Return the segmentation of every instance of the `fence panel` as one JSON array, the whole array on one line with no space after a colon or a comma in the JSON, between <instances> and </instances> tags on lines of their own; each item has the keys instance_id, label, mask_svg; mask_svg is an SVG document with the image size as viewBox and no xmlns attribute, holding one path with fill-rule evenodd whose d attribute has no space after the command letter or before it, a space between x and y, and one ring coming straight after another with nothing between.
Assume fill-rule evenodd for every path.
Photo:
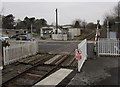
<instances>
[{"instance_id":1,"label":"fence panel","mask_svg":"<svg viewBox=\"0 0 120 87\"><path fill-rule=\"evenodd\" d=\"M111 56L120 56L120 40L118 39L109 39L105 38L107 39L103 38L105 39L101 38L99 40L98 38L97 45L97 50L98 56L102 55Z\"/></svg>"},{"instance_id":2,"label":"fence panel","mask_svg":"<svg viewBox=\"0 0 120 87\"><path fill-rule=\"evenodd\" d=\"M11 46L4 48L3 47L4 59L4 65L7 65L11 63L15 62L20 59L23 58L33 55L35 55L38 51L38 45L37 47L38 43L35 41L31 41L29 42L25 42L27 43L17 45Z\"/></svg>"},{"instance_id":3,"label":"fence panel","mask_svg":"<svg viewBox=\"0 0 120 87\"><path fill-rule=\"evenodd\" d=\"M81 59L78 59L78 71L79 73L84 63L87 58L87 40L86 39L84 40L79 44L78 43L78 48L81 52Z\"/></svg>"}]
</instances>

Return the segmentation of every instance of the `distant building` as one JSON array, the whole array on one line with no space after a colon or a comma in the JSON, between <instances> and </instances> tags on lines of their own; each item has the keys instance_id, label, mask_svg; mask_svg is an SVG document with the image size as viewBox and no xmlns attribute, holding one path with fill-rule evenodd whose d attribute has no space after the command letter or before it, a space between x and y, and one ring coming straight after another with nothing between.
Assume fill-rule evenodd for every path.
<instances>
[{"instance_id":1,"label":"distant building","mask_svg":"<svg viewBox=\"0 0 120 87\"><path fill-rule=\"evenodd\" d=\"M54 27L43 27L42 26L41 31L46 34L47 33L52 33L54 29Z\"/></svg>"},{"instance_id":2,"label":"distant building","mask_svg":"<svg viewBox=\"0 0 120 87\"><path fill-rule=\"evenodd\" d=\"M45 37L45 34L47 34L51 35L51 37L49 36L51 39L56 40L69 40L74 39L75 36L80 36L81 34L81 29L79 28L73 28L72 26L68 25L66 26L62 26L60 29L60 26L57 30L57 34L55 34L56 28L54 26L50 27L42 27L40 33L41 31L41 37Z\"/></svg>"},{"instance_id":3,"label":"distant building","mask_svg":"<svg viewBox=\"0 0 120 87\"><path fill-rule=\"evenodd\" d=\"M68 34L67 36L68 31L62 28L60 28L62 29L58 28L58 33L56 35L55 32L56 29L55 28L52 35L52 39L55 40L68 40Z\"/></svg>"},{"instance_id":4,"label":"distant building","mask_svg":"<svg viewBox=\"0 0 120 87\"><path fill-rule=\"evenodd\" d=\"M75 36L80 36L81 34L81 29L79 28L69 28L68 31L68 35L70 39L74 39Z\"/></svg>"},{"instance_id":5,"label":"distant building","mask_svg":"<svg viewBox=\"0 0 120 87\"><path fill-rule=\"evenodd\" d=\"M40 36L46 38L51 38L51 35L53 32L54 27L50 26L52 27L42 27L40 30Z\"/></svg>"},{"instance_id":6,"label":"distant building","mask_svg":"<svg viewBox=\"0 0 120 87\"><path fill-rule=\"evenodd\" d=\"M66 25L68 26L63 26L63 29L66 30L67 30L68 38L69 39L74 39L75 36L80 36L81 34L81 29L79 28L74 28L70 25Z\"/></svg>"}]
</instances>

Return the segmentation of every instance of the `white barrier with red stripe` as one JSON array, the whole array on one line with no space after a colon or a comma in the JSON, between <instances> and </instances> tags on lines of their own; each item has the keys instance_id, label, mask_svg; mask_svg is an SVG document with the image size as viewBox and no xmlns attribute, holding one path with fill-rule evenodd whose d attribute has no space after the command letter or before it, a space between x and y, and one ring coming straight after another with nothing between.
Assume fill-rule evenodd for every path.
<instances>
[{"instance_id":1,"label":"white barrier with red stripe","mask_svg":"<svg viewBox=\"0 0 120 87\"><path fill-rule=\"evenodd\" d=\"M78 49L75 50L75 54L76 52L75 56L78 61L78 71L79 73L84 63L87 58L87 40L86 39L84 40L79 44L78 45Z\"/></svg>"}]
</instances>

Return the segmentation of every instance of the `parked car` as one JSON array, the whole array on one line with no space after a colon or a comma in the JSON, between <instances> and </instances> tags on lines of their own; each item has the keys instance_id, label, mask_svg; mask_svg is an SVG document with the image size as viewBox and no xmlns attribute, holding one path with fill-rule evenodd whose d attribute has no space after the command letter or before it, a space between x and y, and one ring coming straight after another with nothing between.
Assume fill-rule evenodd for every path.
<instances>
[{"instance_id":1,"label":"parked car","mask_svg":"<svg viewBox=\"0 0 120 87\"><path fill-rule=\"evenodd\" d=\"M20 35L27 35L25 34L14 34L16 35L11 35L10 38L16 38Z\"/></svg>"},{"instance_id":2,"label":"parked car","mask_svg":"<svg viewBox=\"0 0 120 87\"><path fill-rule=\"evenodd\" d=\"M3 34L0 34L0 39L1 41L8 40L9 40L9 37Z\"/></svg>"},{"instance_id":3,"label":"parked car","mask_svg":"<svg viewBox=\"0 0 120 87\"><path fill-rule=\"evenodd\" d=\"M18 34L14 35L11 35L10 38L15 38L20 35Z\"/></svg>"},{"instance_id":4,"label":"parked car","mask_svg":"<svg viewBox=\"0 0 120 87\"><path fill-rule=\"evenodd\" d=\"M33 38L32 34L21 34L17 36L16 39L17 40L35 40L35 38Z\"/></svg>"},{"instance_id":5,"label":"parked car","mask_svg":"<svg viewBox=\"0 0 120 87\"><path fill-rule=\"evenodd\" d=\"M27 35L18 35L16 38L16 40L27 40Z\"/></svg>"}]
</instances>

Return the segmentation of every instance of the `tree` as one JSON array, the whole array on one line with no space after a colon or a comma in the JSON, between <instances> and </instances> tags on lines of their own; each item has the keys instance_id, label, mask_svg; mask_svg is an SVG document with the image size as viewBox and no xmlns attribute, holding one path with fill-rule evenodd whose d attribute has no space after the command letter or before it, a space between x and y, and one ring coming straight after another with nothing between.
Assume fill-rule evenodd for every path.
<instances>
[{"instance_id":1,"label":"tree","mask_svg":"<svg viewBox=\"0 0 120 87\"><path fill-rule=\"evenodd\" d=\"M26 27L24 21L21 21L17 23L16 28L17 29L26 29Z\"/></svg>"},{"instance_id":2,"label":"tree","mask_svg":"<svg viewBox=\"0 0 120 87\"><path fill-rule=\"evenodd\" d=\"M76 20L73 25L74 28L80 28L80 25L81 21L80 20Z\"/></svg>"},{"instance_id":3,"label":"tree","mask_svg":"<svg viewBox=\"0 0 120 87\"><path fill-rule=\"evenodd\" d=\"M33 18L29 18L30 24L34 24L35 22L35 17L31 17Z\"/></svg>"},{"instance_id":4,"label":"tree","mask_svg":"<svg viewBox=\"0 0 120 87\"><path fill-rule=\"evenodd\" d=\"M72 25L73 25L74 28L81 28L85 29L86 27L87 22L84 20L83 21L79 19L75 20L74 20Z\"/></svg>"},{"instance_id":5,"label":"tree","mask_svg":"<svg viewBox=\"0 0 120 87\"><path fill-rule=\"evenodd\" d=\"M40 25L45 26L47 25L47 21L44 19L40 19L42 22L43 23Z\"/></svg>"},{"instance_id":6,"label":"tree","mask_svg":"<svg viewBox=\"0 0 120 87\"><path fill-rule=\"evenodd\" d=\"M3 17L2 21L3 21L2 27L5 29L13 29L14 27L15 22L14 21L14 16L11 14L8 15Z\"/></svg>"},{"instance_id":7,"label":"tree","mask_svg":"<svg viewBox=\"0 0 120 87\"><path fill-rule=\"evenodd\" d=\"M26 29L30 29L30 21L28 17L25 17L23 21L25 24Z\"/></svg>"},{"instance_id":8,"label":"tree","mask_svg":"<svg viewBox=\"0 0 120 87\"><path fill-rule=\"evenodd\" d=\"M40 28L42 27L41 23L42 25L42 21L39 19L38 18L35 22L35 26L37 34L38 33L40 33Z\"/></svg>"},{"instance_id":9,"label":"tree","mask_svg":"<svg viewBox=\"0 0 120 87\"><path fill-rule=\"evenodd\" d=\"M25 17L23 21L26 27L26 29L28 29L30 33L31 26L32 24L33 31L37 31L35 32L40 33L40 28L44 26L47 26L47 21L44 19L37 19L34 17L30 17L32 18Z\"/></svg>"},{"instance_id":10,"label":"tree","mask_svg":"<svg viewBox=\"0 0 120 87\"><path fill-rule=\"evenodd\" d=\"M40 28L46 26L47 26L47 21L44 19L37 19L35 22L35 26L37 33L40 33Z\"/></svg>"},{"instance_id":11,"label":"tree","mask_svg":"<svg viewBox=\"0 0 120 87\"><path fill-rule=\"evenodd\" d=\"M87 22L85 20L81 22L81 27L84 29L86 29Z\"/></svg>"},{"instance_id":12,"label":"tree","mask_svg":"<svg viewBox=\"0 0 120 87\"><path fill-rule=\"evenodd\" d=\"M103 26L106 28L107 26L107 20L109 21L109 25L110 27L109 26L110 30L114 31L118 31L117 27L118 29L118 24L116 23L120 21L120 3L119 5L120 2L118 2L118 5L114 7L114 10L113 8L112 12L105 14ZM120 30L120 29L119 28L119 30Z\"/></svg>"},{"instance_id":13,"label":"tree","mask_svg":"<svg viewBox=\"0 0 120 87\"><path fill-rule=\"evenodd\" d=\"M87 24L86 27L88 29L95 29L96 28L96 24L95 24L92 22L91 22Z\"/></svg>"},{"instance_id":14,"label":"tree","mask_svg":"<svg viewBox=\"0 0 120 87\"><path fill-rule=\"evenodd\" d=\"M107 28L107 21L109 21L109 27L110 31L116 31L116 27L115 22L116 22L116 18L115 18L112 16L106 16L106 18L105 18L103 23L103 27Z\"/></svg>"},{"instance_id":15,"label":"tree","mask_svg":"<svg viewBox=\"0 0 120 87\"><path fill-rule=\"evenodd\" d=\"M3 26L2 24L3 28L8 29L14 29L12 28L21 29L27 29L29 33L30 31L31 33L31 27L35 33L35 30L38 34L40 32L40 28L44 26L47 26L47 21L46 20L42 18L43 19L37 19L34 17L29 18L26 16L23 20L23 21L19 19L15 21L14 18L15 17L11 14L10 14L6 16L3 16L2 20L3 18Z\"/></svg>"}]
</instances>

